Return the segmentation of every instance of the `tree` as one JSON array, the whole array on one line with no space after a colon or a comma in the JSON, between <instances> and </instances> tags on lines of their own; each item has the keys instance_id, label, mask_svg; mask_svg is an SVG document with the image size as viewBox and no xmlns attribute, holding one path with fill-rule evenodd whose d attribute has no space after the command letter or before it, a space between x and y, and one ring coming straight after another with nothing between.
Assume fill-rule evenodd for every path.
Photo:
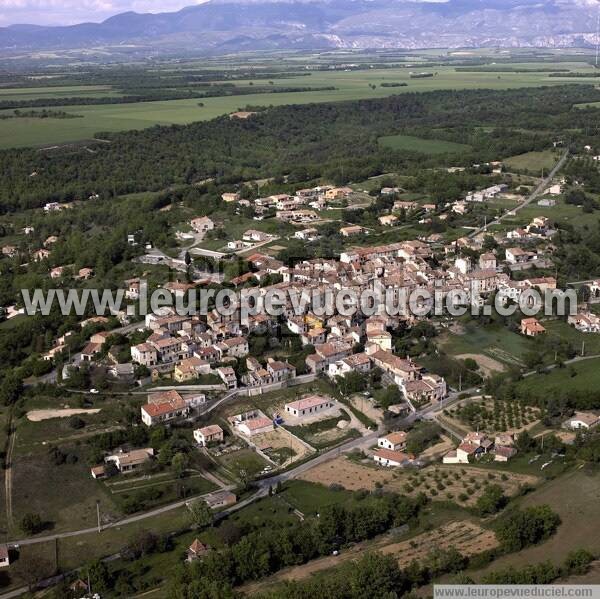
<instances>
[{"instance_id":1,"label":"tree","mask_svg":"<svg viewBox=\"0 0 600 599\"><path fill-rule=\"evenodd\" d=\"M31 513L26 513L23 517L20 522L20 527L23 532L29 535L35 534L41 531L42 527L42 522L41 518L39 514Z\"/></svg>"},{"instance_id":2,"label":"tree","mask_svg":"<svg viewBox=\"0 0 600 599\"><path fill-rule=\"evenodd\" d=\"M187 455L181 452L175 454L172 459L171 463L171 467L173 471L178 478L182 478L185 476L189 463L189 459Z\"/></svg>"},{"instance_id":3,"label":"tree","mask_svg":"<svg viewBox=\"0 0 600 599\"><path fill-rule=\"evenodd\" d=\"M538 543L546 539L554 533L560 523L560 518L547 504L514 511L509 514L496 525L496 536L504 548L508 551L518 551L525 547Z\"/></svg>"},{"instance_id":4,"label":"tree","mask_svg":"<svg viewBox=\"0 0 600 599\"><path fill-rule=\"evenodd\" d=\"M85 580L89 578L90 584L90 592L102 594L107 593L110 589L112 585L111 577L106 563L101 560L95 560L87 565L82 571L82 578Z\"/></svg>"},{"instance_id":5,"label":"tree","mask_svg":"<svg viewBox=\"0 0 600 599\"><path fill-rule=\"evenodd\" d=\"M485 516L494 514L503 508L507 504L507 499L500 485L490 485L485 488L483 492L477 500L476 505L477 510L481 516Z\"/></svg>"},{"instance_id":6,"label":"tree","mask_svg":"<svg viewBox=\"0 0 600 599\"><path fill-rule=\"evenodd\" d=\"M4 378L0 384L0 404L7 406L15 403L21 395L23 391L23 384L22 380L15 372L11 371Z\"/></svg>"},{"instance_id":7,"label":"tree","mask_svg":"<svg viewBox=\"0 0 600 599\"><path fill-rule=\"evenodd\" d=\"M199 499L189 504L189 508L193 522L198 528L205 528L211 525L213 521L213 513L211 509L205 501Z\"/></svg>"}]
</instances>

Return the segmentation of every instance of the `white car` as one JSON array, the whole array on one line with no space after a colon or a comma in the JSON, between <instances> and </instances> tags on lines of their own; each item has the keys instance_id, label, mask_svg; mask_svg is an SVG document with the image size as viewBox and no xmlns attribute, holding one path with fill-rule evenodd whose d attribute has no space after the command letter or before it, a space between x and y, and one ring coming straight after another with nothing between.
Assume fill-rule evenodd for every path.
<instances>
[{"instance_id":1,"label":"white car","mask_svg":"<svg viewBox=\"0 0 600 599\"><path fill-rule=\"evenodd\" d=\"M93 388L89 390L89 393L92 394L99 394L99 391L97 389Z\"/></svg>"}]
</instances>

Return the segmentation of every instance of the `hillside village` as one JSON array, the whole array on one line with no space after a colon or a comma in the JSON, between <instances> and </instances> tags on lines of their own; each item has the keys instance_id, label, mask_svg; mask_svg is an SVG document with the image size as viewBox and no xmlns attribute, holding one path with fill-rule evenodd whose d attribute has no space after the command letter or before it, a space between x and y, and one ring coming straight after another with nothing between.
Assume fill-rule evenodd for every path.
<instances>
[{"instance_id":1,"label":"hillside village","mask_svg":"<svg viewBox=\"0 0 600 599\"><path fill-rule=\"evenodd\" d=\"M584 184L575 177L554 173L542 178L518 171L499 161L431 169L445 185L461 183L452 200L414 187L400 175L381 175L343 186L275 181L214 187L208 209L192 207L173 191L160 200L161 227L129 230L119 241L123 262L111 273L110 288L123 290L124 303L100 316L88 309L83 317L67 317L44 335L15 395L40 394L18 417L25 431L7 426L7 448L17 453L5 480L22 488L21 470L35 480L34 469L45 463L66 489L47 518L59 533L96 525L101 533L163 509L191 517L195 528L185 530L185 550L177 555L177 565L202 568L222 547L204 532L268 501L274 514L284 504L287 518L304 523L321 505L301 509L285 494L297 484L373 498L394 492L417 502L442 500L482 517L499 512L508 501L537 487L544 476L560 475L567 456L577 453L600 424L600 418L579 382L588 359L600 353L600 279L568 281L562 273L561 235L565 229L565 209L571 219L586 219L589 198L579 202ZM17 271L33 272L50 288L88 290L107 278L101 264L66 261L60 223L83 210L86 200L50 201L18 221L19 227L2 247L2 261ZM263 299L276 290L287 298L279 315L243 313L239 308L226 314L210 303L206 313L178 314L171 301L149 313L140 313L148 292L159 289L182 301L194 290L253 291ZM410 295L428 294L415 312L365 314L361 308L348 315L337 307L331 315L320 310L329 291L381 292L398 304ZM0 550L0 567L13 568L19 539L42 534L45 524L33 518L43 496L34 499L8 506L6 527L12 538ZM519 301L533 291L543 293L573 288L580 300L576 314L529 315ZM568 376L579 394L569 405L542 380ZM477 308L458 317L434 311L433 296L442 302L460 292L463 308ZM4 310L7 327L25 318L23 302L17 299ZM82 494L82 509L67 517L74 488ZM496 316L490 308L495 304L514 309L509 316ZM71 591L88 593L90 583L81 577ZM342 543L331 545L324 557L338 557ZM498 497L488 513L485 502L495 493ZM567 159L560 146L551 158ZM293 297L306 299L299 308ZM101 202L95 193L86 201Z\"/></svg>"}]
</instances>

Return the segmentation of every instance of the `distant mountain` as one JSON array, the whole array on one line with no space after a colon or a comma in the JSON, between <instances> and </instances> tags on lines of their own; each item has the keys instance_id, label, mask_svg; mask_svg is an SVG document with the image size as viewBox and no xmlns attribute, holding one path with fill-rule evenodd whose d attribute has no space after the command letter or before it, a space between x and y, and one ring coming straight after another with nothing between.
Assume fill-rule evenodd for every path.
<instances>
[{"instance_id":1,"label":"distant mountain","mask_svg":"<svg viewBox=\"0 0 600 599\"><path fill-rule=\"evenodd\" d=\"M72 26L50 27L15 25L0 29L0 53L5 54L57 50L88 50L94 48L132 49L156 53L185 51L220 53L242 50L276 49L373 48L485 47L489 46L530 47L582 46L595 44L597 0L333 0L288 1L282 0L212 0L204 4L192 6L173 13L149 14L125 13L112 17L101 23L84 23Z\"/></svg>"}]
</instances>

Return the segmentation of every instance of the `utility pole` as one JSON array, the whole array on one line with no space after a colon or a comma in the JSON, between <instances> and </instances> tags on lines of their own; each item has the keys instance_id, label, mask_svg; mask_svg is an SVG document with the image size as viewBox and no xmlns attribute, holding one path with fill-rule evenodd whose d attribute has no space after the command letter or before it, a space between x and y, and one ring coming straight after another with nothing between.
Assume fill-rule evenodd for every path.
<instances>
[{"instance_id":1,"label":"utility pole","mask_svg":"<svg viewBox=\"0 0 600 599\"><path fill-rule=\"evenodd\" d=\"M585 341L582 341L582 345L581 356L584 356L585 354Z\"/></svg>"}]
</instances>

